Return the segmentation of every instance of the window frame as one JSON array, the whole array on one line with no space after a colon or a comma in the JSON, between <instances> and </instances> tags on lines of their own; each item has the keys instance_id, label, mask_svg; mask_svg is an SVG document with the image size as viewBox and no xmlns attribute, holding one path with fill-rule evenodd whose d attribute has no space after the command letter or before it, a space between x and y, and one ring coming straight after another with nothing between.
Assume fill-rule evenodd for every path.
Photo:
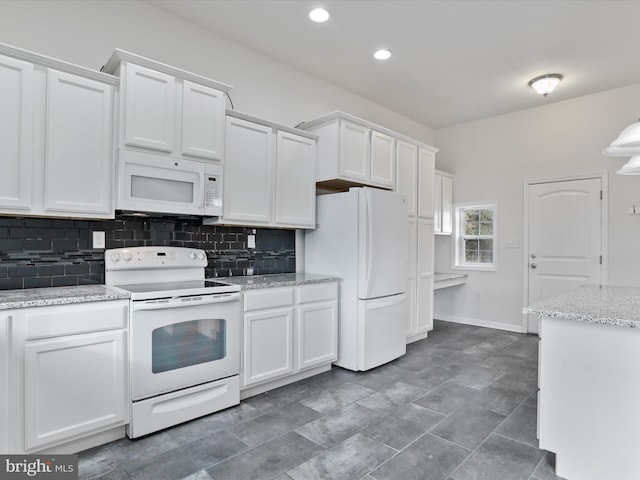
<instances>
[{"instance_id":1,"label":"window frame","mask_svg":"<svg viewBox=\"0 0 640 480\"><path fill-rule=\"evenodd\" d=\"M456 270L489 271L497 271L497 244L498 240L497 219L497 202L471 202L467 203L454 205L454 224L452 256L452 268ZM469 210L492 210L493 235L489 236L484 236L484 238L491 238L493 242L492 254L494 260L490 263L464 263L464 242L465 238L464 231L464 227L466 223L464 220L464 212ZM478 239L482 239L482 235L477 235Z\"/></svg>"}]
</instances>

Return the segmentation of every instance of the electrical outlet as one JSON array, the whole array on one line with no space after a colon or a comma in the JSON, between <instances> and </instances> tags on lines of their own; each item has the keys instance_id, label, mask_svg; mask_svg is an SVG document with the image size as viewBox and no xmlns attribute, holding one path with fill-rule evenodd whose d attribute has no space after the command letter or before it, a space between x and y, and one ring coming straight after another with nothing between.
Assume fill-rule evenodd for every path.
<instances>
[{"instance_id":1,"label":"electrical outlet","mask_svg":"<svg viewBox=\"0 0 640 480\"><path fill-rule=\"evenodd\" d=\"M103 231L93 231L93 247L91 248L98 249L104 249L105 247L105 232Z\"/></svg>"},{"instance_id":2,"label":"electrical outlet","mask_svg":"<svg viewBox=\"0 0 640 480\"><path fill-rule=\"evenodd\" d=\"M254 249L256 248L255 239L255 235L248 235L247 238L247 248L251 248Z\"/></svg>"},{"instance_id":3,"label":"electrical outlet","mask_svg":"<svg viewBox=\"0 0 640 480\"><path fill-rule=\"evenodd\" d=\"M252 267L248 267L247 269L246 267L246 275L249 276L254 274L254 269Z\"/></svg>"}]
</instances>

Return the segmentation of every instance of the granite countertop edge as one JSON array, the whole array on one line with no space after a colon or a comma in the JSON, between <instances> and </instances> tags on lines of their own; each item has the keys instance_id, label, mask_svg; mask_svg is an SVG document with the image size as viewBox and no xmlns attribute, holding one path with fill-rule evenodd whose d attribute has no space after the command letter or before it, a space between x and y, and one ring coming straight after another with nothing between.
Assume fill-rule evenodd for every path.
<instances>
[{"instance_id":1,"label":"granite countertop edge","mask_svg":"<svg viewBox=\"0 0 640 480\"><path fill-rule=\"evenodd\" d=\"M129 299L131 294L116 287L112 287L103 285L85 285L81 286L51 287L0 291L0 310L5 310L26 308L70 304Z\"/></svg>"},{"instance_id":2,"label":"granite countertop edge","mask_svg":"<svg viewBox=\"0 0 640 480\"><path fill-rule=\"evenodd\" d=\"M522 314L530 314L542 317L555 318L598 324L634 328L640 328L640 321L626 319L607 317L594 314L573 313L562 311L546 310L526 307L522 309Z\"/></svg>"},{"instance_id":3,"label":"granite countertop edge","mask_svg":"<svg viewBox=\"0 0 640 480\"><path fill-rule=\"evenodd\" d=\"M240 286L242 291L246 290L257 289L272 288L312 284L336 282L341 278L325 275L301 273L291 273L289 274L277 274L248 276L226 277L219 277L215 279L218 280Z\"/></svg>"}]
</instances>

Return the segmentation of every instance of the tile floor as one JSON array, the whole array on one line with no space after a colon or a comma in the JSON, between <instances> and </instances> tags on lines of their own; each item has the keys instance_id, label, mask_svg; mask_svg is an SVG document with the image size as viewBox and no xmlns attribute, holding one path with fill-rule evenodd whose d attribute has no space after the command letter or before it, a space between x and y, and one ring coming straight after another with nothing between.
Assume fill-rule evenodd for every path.
<instances>
[{"instance_id":1,"label":"tile floor","mask_svg":"<svg viewBox=\"0 0 640 480\"><path fill-rule=\"evenodd\" d=\"M365 373L357 373L335 367L329 372L243 401L240 405L134 441L123 439L80 453L80 479L173 480L352 480L547 480L558 479L553 472L553 455L536 447L537 337L437 321L429 338L409 345L407 355L393 362Z\"/></svg>"}]
</instances>

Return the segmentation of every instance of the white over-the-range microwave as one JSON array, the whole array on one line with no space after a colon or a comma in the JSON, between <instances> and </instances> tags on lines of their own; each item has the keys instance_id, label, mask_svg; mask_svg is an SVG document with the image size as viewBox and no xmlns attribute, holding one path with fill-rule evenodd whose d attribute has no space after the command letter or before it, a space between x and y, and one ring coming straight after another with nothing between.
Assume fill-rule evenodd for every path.
<instances>
[{"instance_id":1,"label":"white over-the-range microwave","mask_svg":"<svg viewBox=\"0 0 640 480\"><path fill-rule=\"evenodd\" d=\"M219 165L158 155L153 155L126 149L120 149L118 159L116 203L116 209L126 212L137 212L161 214L200 216L221 216L222 212L223 166Z\"/></svg>"}]
</instances>

